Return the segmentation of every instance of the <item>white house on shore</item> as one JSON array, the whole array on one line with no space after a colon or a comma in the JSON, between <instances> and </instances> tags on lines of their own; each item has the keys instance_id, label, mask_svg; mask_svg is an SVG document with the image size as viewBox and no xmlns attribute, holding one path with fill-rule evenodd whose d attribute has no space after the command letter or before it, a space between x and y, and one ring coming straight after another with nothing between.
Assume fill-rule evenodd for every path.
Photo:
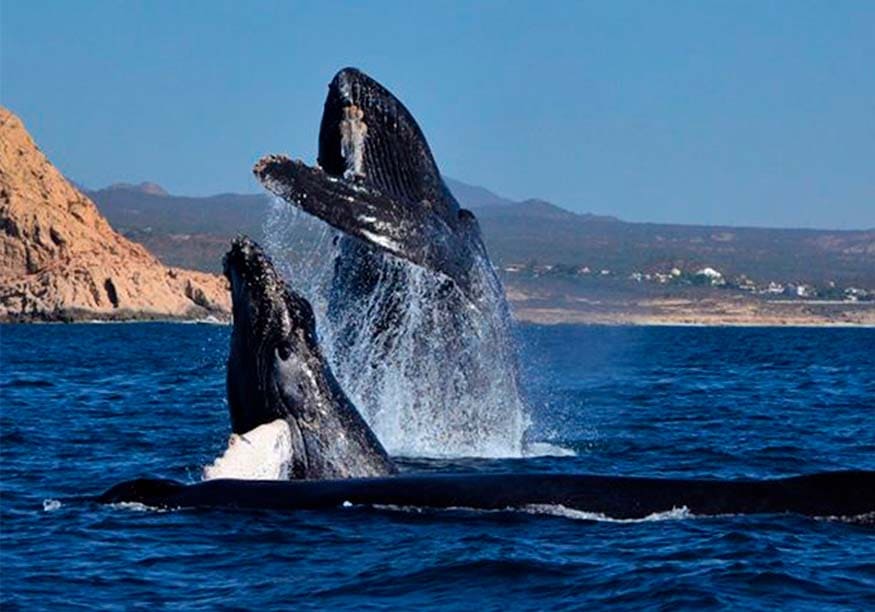
<instances>
[{"instance_id":1,"label":"white house on shore","mask_svg":"<svg viewBox=\"0 0 875 612\"><path fill-rule=\"evenodd\" d=\"M727 284L722 274L713 268L709 267L705 267L696 272L695 276L705 278L707 283L713 286L721 286Z\"/></svg>"}]
</instances>

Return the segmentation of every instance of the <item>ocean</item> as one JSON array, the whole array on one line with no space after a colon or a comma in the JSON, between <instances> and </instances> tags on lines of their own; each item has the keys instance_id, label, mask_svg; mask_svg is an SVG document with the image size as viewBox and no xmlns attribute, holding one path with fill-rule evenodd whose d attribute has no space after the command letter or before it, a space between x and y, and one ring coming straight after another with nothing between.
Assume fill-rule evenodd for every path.
<instances>
[{"instance_id":1,"label":"ocean","mask_svg":"<svg viewBox=\"0 0 875 612\"><path fill-rule=\"evenodd\" d=\"M679 511L636 521L621 521L558 508L495 512L347 507L325 512L198 510L158 511L135 506L112 507L67 498L100 493L121 480L150 475L194 482L227 445L229 429L224 383L229 327L191 324L145 323L135 324L0 326L0 469L0 601L3 609L306 609L310 608L531 610L596 608L875 609L875 525L788 515L698 517ZM401 460L403 471L545 471L673 477L772 477L848 468L875 469L875 329L522 326L516 331L531 426L527 441L542 455L500 459L408 457Z\"/></svg>"}]
</instances>

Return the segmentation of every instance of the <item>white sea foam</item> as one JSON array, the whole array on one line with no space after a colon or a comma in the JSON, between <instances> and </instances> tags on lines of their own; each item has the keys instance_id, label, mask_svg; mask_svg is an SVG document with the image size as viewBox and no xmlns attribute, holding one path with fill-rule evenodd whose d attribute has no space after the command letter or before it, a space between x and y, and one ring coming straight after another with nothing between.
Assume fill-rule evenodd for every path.
<instances>
[{"instance_id":1,"label":"white sea foam","mask_svg":"<svg viewBox=\"0 0 875 612\"><path fill-rule=\"evenodd\" d=\"M59 500L51 499L44 499L43 502L43 509L47 512L51 512L57 510L61 508L62 504Z\"/></svg>"},{"instance_id":2,"label":"white sea foam","mask_svg":"<svg viewBox=\"0 0 875 612\"><path fill-rule=\"evenodd\" d=\"M823 516L815 517L816 520L821 520L831 522L841 522L859 524L871 525L875 524L875 512L869 512L858 515L840 516Z\"/></svg>"},{"instance_id":3,"label":"white sea foam","mask_svg":"<svg viewBox=\"0 0 875 612\"><path fill-rule=\"evenodd\" d=\"M534 504L523 507L524 511L534 514L541 514L579 520L619 523L635 523L670 520L675 520L695 518L686 506L672 508L671 510L653 513L641 518L613 518L602 513L583 511L566 507L558 504Z\"/></svg>"},{"instance_id":4,"label":"white sea foam","mask_svg":"<svg viewBox=\"0 0 875 612\"><path fill-rule=\"evenodd\" d=\"M242 435L232 434L225 452L211 464L204 467L202 479L207 480L223 478L265 480L287 480L292 458L292 437L290 427L285 420L279 419L258 427Z\"/></svg>"},{"instance_id":5,"label":"white sea foam","mask_svg":"<svg viewBox=\"0 0 875 612\"><path fill-rule=\"evenodd\" d=\"M135 512L151 512L160 513L169 512L174 510L170 508L151 506L138 502L119 502L111 504L111 507Z\"/></svg>"},{"instance_id":6,"label":"white sea foam","mask_svg":"<svg viewBox=\"0 0 875 612\"><path fill-rule=\"evenodd\" d=\"M546 442L532 442L524 446L522 450L523 457L531 458L534 457L562 457L577 456L574 450L566 448Z\"/></svg>"},{"instance_id":7,"label":"white sea foam","mask_svg":"<svg viewBox=\"0 0 875 612\"><path fill-rule=\"evenodd\" d=\"M425 512L470 512L487 514L513 512L523 512L528 514L552 516L576 520L625 524L697 518L694 514L690 512L686 506L652 514L639 518L614 518L601 513L578 510L555 504L536 504L519 507L509 507L501 509L492 509L474 508L462 506L453 506L442 508L437 508L418 506L386 504L372 504L373 509L389 511L419 514Z\"/></svg>"}]
</instances>

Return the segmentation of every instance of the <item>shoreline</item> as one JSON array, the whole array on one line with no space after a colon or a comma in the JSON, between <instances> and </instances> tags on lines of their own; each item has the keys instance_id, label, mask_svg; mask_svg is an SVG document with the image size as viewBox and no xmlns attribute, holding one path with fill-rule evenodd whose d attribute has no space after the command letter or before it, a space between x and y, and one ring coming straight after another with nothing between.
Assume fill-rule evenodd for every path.
<instances>
[{"instance_id":1,"label":"shoreline","mask_svg":"<svg viewBox=\"0 0 875 612\"><path fill-rule=\"evenodd\" d=\"M564 316L543 316L525 311L522 315L513 314L514 324L521 325L558 326L569 325L604 327L637 327L734 328L812 328L855 329L875 329L875 321L856 322L850 321L832 321L828 320L816 321L794 320L774 321L766 319L758 321L739 321L731 319L685 320L655 317L649 318L626 317L606 318L574 315ZM189 325L229 326L231 322L227 320L203 319L155 319L134 318L112 320L90 319L57 321L46 320L16 321L0 320L0 327L20 325L102 325L168 324Z\"/></svg>"},{"instance_id":2,"label":"shoreline","mask_svg":"<svg viewBox=\"0 0 875 612\"><path fill-rule=\"evenodd\" d=\"M519 324L538 325L547 327L572 325L598 327L672 327L695 328L798 328L875 329L875 323L820 322L816 323L795 322L781 323L759 322L736 322L732 321L714 322L682 322L667 320L653 320L645 322L608 322L573 320L565 321L560 320L548 321L529 319L515 319L515 323Z\"/></svg>"},{"instance_id":3,"label":"shoreline","mask_svg":"<svg viewBox=\"0 0 875 612\"><path fill-rule=\"evenodd\" d=\"M769 300L746 295L711 293L695 295L652 295L594 294L580 295L572 293L524 291L514 287L507 292L512 313L517 321L548 325L565 324L646 326L755 327L835 327L864 328L875 327L875 301L799 300Z\"/></svg>"},{"instance_id":4,"label":"shoreline","mask_svg":"<svg viewBox=\"0 0 875 612\"><path fill-rule=\"evenodd\" d=\"M600 299L527 295L517 291L510 291L508 301L513 319L517 324L558 325L630 326L724 327L875 328L875 302L773 301L738 298L716 298L712 296L698 299L686 297L632 298L617 297ZM0 318L0 324L34 324L85 323L103 325L117 323L164 323L228 325L231 319L223 313L189 313L185 316L162 316L157 313L132 311L111 313L77 310Z\"/></svg>"}]
</instances>

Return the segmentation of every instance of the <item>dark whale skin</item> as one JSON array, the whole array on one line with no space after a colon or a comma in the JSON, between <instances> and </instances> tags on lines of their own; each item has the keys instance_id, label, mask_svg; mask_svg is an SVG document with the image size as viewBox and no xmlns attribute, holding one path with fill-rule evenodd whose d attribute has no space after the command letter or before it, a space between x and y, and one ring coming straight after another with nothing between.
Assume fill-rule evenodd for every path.
<instances>
[{"instance_id":1,"label":"dark whale skin","mask_svg":"<svg viewBox=\"0 0 875 612\"><path fill-rule=\"evenodd\" d=\"M344 68L331 80L320 127L318 165L313 167L281 155L269 155L260 159L252 170L256 178L272 193L348 235L362 241L375 251L388 253L451 279L471 302L478 303L481 290L472 276L477 260L488 258L479 226L473 213L460 207L443 180L428 144L418 124L404 104L378 82L355 68ZM367 129L361 148L361 174L351 172L342 151L341 123L347 109L359 109ZM368 258L360 248L349 255L362 259L360 266L374 265L374 255Z\"/></svg>"},{"instance_id":2,"label":"dark whale skin","mask_svg":"<svg viewBox=\"0 0 875 612\"><path fill-rule=\"evenodd\" d=\"M120 483L97 498L100 503L134 502L157 508L227 508L287 510L336 508L346 504L430 508L461 508L487 510L503 510L538 505L556 505L618 519L640 519L654 514L682 508L697 516L791 513L815 517L857 517L875 512L875 471L836 471L784 478L757 480L668 479L543 473L410 475L380 478L307 481L214 480L185 485L172 480L140 479Z\"/></svg>"},{"instance_id":3,"label":"dark whale skin","mask_svg":"<svg viewBox=\"0 0 875 612\"><path fill-rule=\"evenodd\" d=\"M382 445L339 385L319 346L315 328L315 319L311 305L280 277L270 259L255 242L243 235L234 240L224 260L225 273L231 287L233 310L233 323L226 374L228 402L233 432L243 434L259 426L282 418L289 426L292 448L290 474L292 478L337 478L382 476L395 473L395 467Z\"/></svg>"}]
</instances>

